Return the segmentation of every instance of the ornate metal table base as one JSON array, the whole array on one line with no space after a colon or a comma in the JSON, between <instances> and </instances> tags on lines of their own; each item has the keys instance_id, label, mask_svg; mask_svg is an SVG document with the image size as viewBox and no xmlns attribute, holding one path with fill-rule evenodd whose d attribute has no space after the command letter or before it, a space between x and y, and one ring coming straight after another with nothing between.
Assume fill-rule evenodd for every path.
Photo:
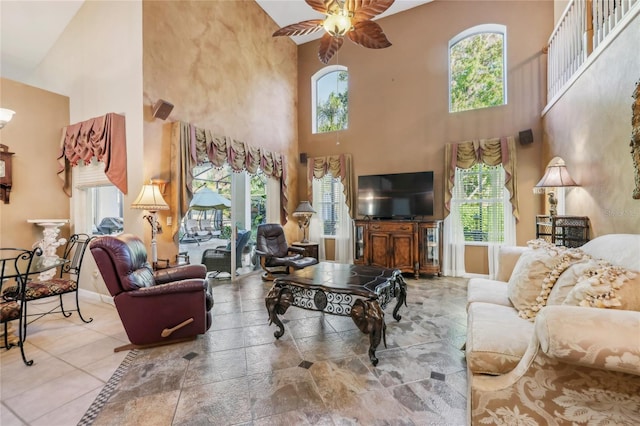
<instances>
[{"instance_id":1,"label":"ornate metal table base","mask_svg":"<svg viewBox=\"0 0 640 426\"><path fill-rule=\"evenodd\" d=\"M406 307L406 284L399 270L394 270L364 266L321 263L292 274L277 278L265 299L270 322L275 324L279 328L274 333L275 338L280 338L284 333L284 326L278 316L284 314L290 306L342 316L350 316L359 329L370 337L369 357L374 367L379 362L374 353L381 340L386 344L386 327L383 310L394 297L398 300L392 315L398 322L401 318L398 311L403 302Z\"/></svg>"}]
</instances>

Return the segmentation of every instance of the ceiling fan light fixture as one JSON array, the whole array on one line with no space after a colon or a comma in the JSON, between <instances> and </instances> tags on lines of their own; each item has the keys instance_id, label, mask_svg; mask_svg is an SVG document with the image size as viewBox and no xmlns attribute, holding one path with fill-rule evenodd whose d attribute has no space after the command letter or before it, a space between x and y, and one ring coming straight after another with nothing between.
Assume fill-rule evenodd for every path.
<instances>
[{"instance_id":1,"label":"ceiling fan light fixture","mask_svg":"<svg viewBox=\"0 0 640 426\"><path fill-rule=\"evenodd\" d=\"M335 37L340 37L344 36L347 32L351 30L352 26L351 18L343 13L336 14L331 14L327 16L323 23L323 27L327 33Z\"/></svg>"}]
</instances>

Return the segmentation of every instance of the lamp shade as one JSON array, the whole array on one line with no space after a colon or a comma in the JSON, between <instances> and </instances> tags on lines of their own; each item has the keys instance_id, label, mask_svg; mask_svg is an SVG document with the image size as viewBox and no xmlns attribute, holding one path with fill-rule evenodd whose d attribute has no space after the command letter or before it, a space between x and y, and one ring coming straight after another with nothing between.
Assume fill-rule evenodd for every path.
<instances>
[{"instance_id":1,"label":"lamp shade","mask_svg":"<svg viewBox=\"0 0 640 426\"><path fill-rule=\"evenodd\" d=\"M309 215L309 216L317 212L312 208L312 207L309 201L301 201L297 208L296 209L293 213L293 216L300 216Z\"/></svg>"},{"instance_id":2,"label":"lamp shade","mask_svg":"<svg viewBox=\"0 0 640 426\"><path fill-rule=\"evenodd\" d=\"M538 187L566 187L579 186L571 177L563 161L560 163L548 166L544 175L540 181L534 186Z\"/></svg>"},{"instance_id":3,"label":"lamp shade","mask_svg":"<svg viewBox=\"0 0 640 426\"><path fill-rule=\"evenodd\" d=\"M4 127L12 118L15 113L13 110L8 109L4 108L0 108L0 129Z\"/></svg>"},{"instance_id":4,"label":"lamp shade","mask_svg":"<svg viewBox=\"0 0 640 426\"><path fill-rule=\"evenodd\" d=\"M144 184L136 200L132 203L131 208L152 211L165 210L169 210L169 207L162 196L158 186L151 184Z\"/></svg>"}]
</instances>

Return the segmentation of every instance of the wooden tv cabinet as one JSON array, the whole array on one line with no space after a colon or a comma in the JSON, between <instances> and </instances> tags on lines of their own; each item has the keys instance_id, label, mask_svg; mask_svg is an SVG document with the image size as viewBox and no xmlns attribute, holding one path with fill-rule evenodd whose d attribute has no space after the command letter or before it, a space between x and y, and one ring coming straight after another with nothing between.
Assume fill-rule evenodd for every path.
<instances>
[{"instance_id":1,"label":"wooden tv cabinet","mask_svg":"<svg viewBox=\"0 0 640 426\"><path fill-rule=\"evenodd\" d=\"M402 270L402 272L413 273L417 279L421 273L441 276L442 271L441 266L442 242L442 221L388 220L355 220L354 246L354 264L361 264Z\"/></svg>"}]
</instances>

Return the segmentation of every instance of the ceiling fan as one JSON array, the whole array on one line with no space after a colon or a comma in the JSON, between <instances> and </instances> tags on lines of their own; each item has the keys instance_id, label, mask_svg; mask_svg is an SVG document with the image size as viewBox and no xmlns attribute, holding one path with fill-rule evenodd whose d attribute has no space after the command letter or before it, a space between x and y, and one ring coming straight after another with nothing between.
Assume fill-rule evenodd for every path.
<instances>
[{"instance_id":1,"label":"ceiling fan","mask_svg":"<svg viewBox=\"0 0 640 426\"><path fill-rule=\"evenodd\" d=\"M380 26L371 19L387 10L393 4L395 0L305 0L307 4L317 11L326 15L325 19L318 19L308 20L286 26L274 32L273 36L292 36L307 35L323 29L327 32L321 37L318 58L326 65L343 43L345 34L352 42L367 48L377 49L389 47L391 44Z\"/></svg>"}]
</instances>

